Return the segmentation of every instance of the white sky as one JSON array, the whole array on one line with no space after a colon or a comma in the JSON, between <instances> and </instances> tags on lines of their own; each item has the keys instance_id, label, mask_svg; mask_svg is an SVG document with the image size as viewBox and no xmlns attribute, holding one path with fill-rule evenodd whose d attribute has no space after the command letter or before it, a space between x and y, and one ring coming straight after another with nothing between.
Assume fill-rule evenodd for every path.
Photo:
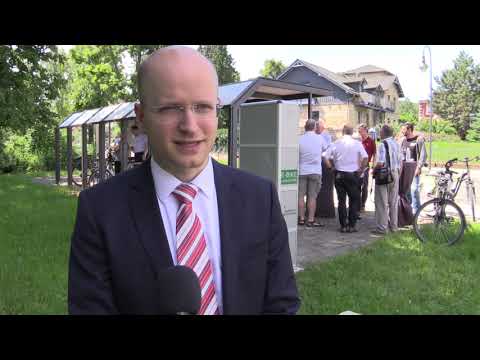
<instances>
[{"instance_id":1,"label":"white sky","mask_svg":"<svg viewBox=\"0 0 480 360\"><path fill-rule=\"evenodd\" d=\"M242 81L259 76L265 60L270 59L281 60L286 67L292 64L297 58L325 68L334 72L341 72L369 64L384 68L397 75L406 97L413 101L429 98L429 71L421 72L419 68L421 64L423 45L228 45L228 49L234 60L234 65L240 75ZM433 77L441 76L442 71L453 67L453 61L462 49L474 58L475 63L480 64L480 45L474 45L433 45L431 47L432 55ZM425 54L427 65L430 61L428 51L426 49ZM195 48L199 45L188 45ZM72 46L61 46L68 49ZM435 79L433 83L434 89L436 85Z\"/></svg>"}]
</instances>

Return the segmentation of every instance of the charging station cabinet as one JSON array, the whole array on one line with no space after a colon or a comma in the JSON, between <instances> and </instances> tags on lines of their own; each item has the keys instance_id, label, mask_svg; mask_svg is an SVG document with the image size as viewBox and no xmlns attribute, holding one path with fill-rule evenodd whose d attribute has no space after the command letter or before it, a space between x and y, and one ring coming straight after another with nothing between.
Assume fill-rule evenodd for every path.
<instances>
[{"instance_id":1,"label":"charging station cabinet","mask_svg":"<svg viewBox=\"0 0 480 360\"><path fill-rule=\"evenodd\" d=\"M266 101L242 104L240 110L239 157L239 168L269 179L274 183L277 189L283 216L287 224L290 250L293 265L296 269L297 249L298 194L299 141L298 125L300 117L300 110L297 104L278 101Z\"/></svg>"}]
</instances>

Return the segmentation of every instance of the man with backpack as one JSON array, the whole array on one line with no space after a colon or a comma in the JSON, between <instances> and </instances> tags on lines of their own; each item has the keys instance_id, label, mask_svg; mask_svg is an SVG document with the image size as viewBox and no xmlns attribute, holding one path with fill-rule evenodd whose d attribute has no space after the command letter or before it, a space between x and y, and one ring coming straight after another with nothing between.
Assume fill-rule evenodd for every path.
<instances>
[{"instance_id":1,"label":"man with backpack","mask_svg":"<svg viewBox=\"0 0 480 360\"><path fill-rule=\"evenodd\" d=\"M374 168L375 188L375 207L376 229L372 231L373 234L384 235L390 231L394 232L398 230L398 203L399 179L401 155L399 146L393 137L393 129L388 125L383 125L380 131L381 142L377 149L376 160L376 164Z\"/></svg>"}]
</instances>

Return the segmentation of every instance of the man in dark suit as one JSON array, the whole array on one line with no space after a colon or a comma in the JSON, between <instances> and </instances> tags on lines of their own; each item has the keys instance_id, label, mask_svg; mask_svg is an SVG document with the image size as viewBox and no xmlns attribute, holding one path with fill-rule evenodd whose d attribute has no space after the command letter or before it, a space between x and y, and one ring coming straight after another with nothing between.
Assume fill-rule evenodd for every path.
<instances>
[{"instance_id":1,"label":"man in dark suit","mask_svg":"<svg viewBox=\"0 0 480 360\"><path fill-rule=\"evenodd\" d=\"M159 296L170 296L158 293L158 272L175 265L190 266L197 275L202 291L202 301L199 314L296 314L300 305L288 243L288 233L280 208L277 192L272 182L239 170L224 166L211 159L209 154L216 136L217 125L218 79L214 66L204 57L193 49L175 46L161 49L145 60L140 67L138 77L140 102L135 107L138 123L149 137L153 156L138 167L82 192L79 197L76 222L71 247L68 297L69 313L74 314L155 314L158 310Z\"/></svg>"}]
</instances>

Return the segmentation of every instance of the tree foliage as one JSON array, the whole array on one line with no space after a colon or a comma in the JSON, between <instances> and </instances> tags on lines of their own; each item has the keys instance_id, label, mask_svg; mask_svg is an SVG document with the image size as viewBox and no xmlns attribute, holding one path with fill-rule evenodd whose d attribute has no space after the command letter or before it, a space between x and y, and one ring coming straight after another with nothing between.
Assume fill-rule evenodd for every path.
<instances>
[{"instance_id":1,"label":"tree foliage","mask_svg":"<svg viewBox=\"0 0 480 360\"><path fill-rule=\"evenodd\" d=\"M240 79L239 73L237 71L234 66L234 62L232 57L229 53L226 45L199 45L198 51L210 60L214 65L217 71L218 76L220 85L239 81Z\"/></svg>"},{"instance_id":2,"label":"tree foliage","mask_svg":"<svg viewBox=\"0 0 480 360\"><path fill-rule=\"evenodd\" d=\"M232 56L228 52L227 45L199 45L198 51L210 60L214 65L218 75L219 85L236 82L240 81L240 76L234 66L234 62ZM228 112L227 110L221 110L218 117L219 121L219 128L227 128L229 123Z\"/></svg>"},{"instance_id":3,"label":"tree foliage","mask_svg":"<svg viewBox=\"0 0 480 360\"><path fill-rule=\"evenodd\" d=\"M161 48L168 45L124 45L123 49L126 53L130 58L133 64L133 72L129 76L128 81L128 85L130 92L128 96L129 101L138 101L137 81L137 77L138 69L142 61L149 55Z\"/></svg>"},{"instance_id":4,"label":"tree foliage","mask_svg":"<svg viewBox=\"0 0 480 360\"><path fill-rule=\"evenodd\" d=\"M38 124L52 124L51 102L58 96L58 89L62 87L62 74L50 71L47 64L51 63L62 62L63 58L58 52L56 46L38 45L28 46L0 45L0 110L0 129L10 129L22 133Z\"/></svg>"},{"instance_id":5,"label":"tree foliage","mask_svg":"<svg viewBox=\"0 0 480 360\"><path fill-rule=\"evenodd\" d=\"M414 124L418 124L418 119L419 107L418 103L414 103L407 98L404 100L399 102L399 118L401 122L409 122Z\"/></svg>"},{"instance_id":6,"label":"tree foliage","mask_svg":"<svg viewBox=\"0 0 480 360\"><path fill-rule=\"evenodd\" d=\"M260 71L260 75L264 77L269 78L276 79L286 68L286 66L280 61L278 61L274 59L267 59L269 60L265 60L263 69Z\"/></svg>"},{"instance_id":7,"label":"tree foliage","mask_svg":"<svg viewBox=\"0 0 480 360\"><path fill-rule=\"evenodd\" d=\"M454 67L443 72L441 77L434 79L438 82L438 87L434 94L434 112L452 123L461 139L465 140L467 133L471 126L474 115L479 112L480 98L480 67L474 63L473 58L466 53L462 51L454 61Z\"/></svg>"},{"instance_id":8,"label":"tree foliage","mask_svg":"<svg viewBox=\"0 0 480 360\"><path fill-rule=\"evenodd\" d=\"M71 82L72 80L71 94L74 104L75 110L81 110L109 105L120 101L124 101L128 94L127 87L127 82L122 61L122 55L124 47L120 45L78 45L71 49L70 56L72 75Z\"/></svg>"},{"instance_id":9,"label":"tree foliage","mask_svg":"<svg viewBox=\"0 0 480 360\"><path fill-rule=\"evenodd\" d=\"M475 142L479 142L480 140L480 114L476 114L475 118L473 120L470 128L468 131L466 138L469 141Z\"/></svg>"}]
</instances>

